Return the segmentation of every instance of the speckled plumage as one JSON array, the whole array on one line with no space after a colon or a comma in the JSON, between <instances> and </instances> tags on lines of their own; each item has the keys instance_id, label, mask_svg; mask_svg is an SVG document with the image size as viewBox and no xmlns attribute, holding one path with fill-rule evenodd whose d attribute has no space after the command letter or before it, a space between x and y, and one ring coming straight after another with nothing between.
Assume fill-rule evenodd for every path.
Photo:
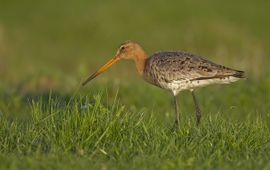
<instances>
[{"instance_id":1,"label":"speckled plumage","mask_svg":"<svg viewBox=\"0 0 270 170\"><path fill-rule=\"evenodd\" d=\"M138 43L130 41L123 42L117 51L115 56L105 64L102 66L87 79L83 82L83 86L110 67L115 63L121 59L132 59L135 63L139 74L148 82L152 84L161 88L169 90L173 93L175 104L175 128L179 123L179 118L180 116L178 106L177 97L176 97L179 92L183 90L191 90L192 97L194 102L196 113L197 125L199 125L201 116L201 111L198 104L196 99L194 90L195 88L205 86L211 84L224 84L233 82L245 77L244 76L244 72L236 70L214 63L199 56L195 55L191 53L178 51L163 51L155 53L149 57L145 51Z\"/></svg>"},{"instance_id":2,"label":"speckled plumage","mask_svg":"<svg viewBox=\"0 0 270 170\"><path fill-rule=\"evenodd\" d=\"M243 77L243 72L236 70L214 63L199 56L195 55L191 53L179 51L162 51L154 54L147 59L146 58L145 65L143 75L144 79L152 84L165 89L171 90L175 95L182 90L194 89L194 88L216 83L223 84L233 82Z\"/></svg>"}]
</instances>

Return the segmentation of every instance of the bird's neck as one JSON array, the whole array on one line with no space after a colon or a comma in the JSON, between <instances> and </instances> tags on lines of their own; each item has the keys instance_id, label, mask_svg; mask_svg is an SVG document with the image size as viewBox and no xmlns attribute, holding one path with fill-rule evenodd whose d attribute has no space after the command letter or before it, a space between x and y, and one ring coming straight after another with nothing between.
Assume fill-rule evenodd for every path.
<instances>
[{"instance_id":1,"label":"bird's neck","mask_svg":"<svg viewBox=\"0 0 270 170\"><path fill-rule=\"evenodd\" d=\"M145 62L148 56L147 56L146 52L142 49L138 51L137 51L135 59L135 63L137 68L138 73L141 75L143 75L144 70L145 66Z\"/></svg>"}]
</instances>

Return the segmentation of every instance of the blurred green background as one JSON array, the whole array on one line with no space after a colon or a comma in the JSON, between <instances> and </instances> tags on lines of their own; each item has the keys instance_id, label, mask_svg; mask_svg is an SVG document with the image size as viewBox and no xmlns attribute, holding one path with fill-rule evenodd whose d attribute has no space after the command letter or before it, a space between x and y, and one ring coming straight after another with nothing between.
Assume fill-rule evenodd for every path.
<instances>
[{"instance_id":1,"label":"blurred green background","mask_svg":"<svg viewBox=\"0 0 270 170\"><path fill-rule=\"evenodd\" d=\"M132 61L121 61L86 87L80 89L80 83L99 66L107 61L116 51L120 43L127 40L134 40L140 43L146 50L149 55L159 50L180 50L189 51L206 57L218 63L234 68L246 71L249 80L230 86L215 86L199 91L207 96L203 96L200 100L207 98L218 101L219 105L212 104L215 111L227 100L220 93L221 89L234 101L224 106L240 103L232 93L243 94L248 102L247 110L268 109L265 105L261 106L257 101L269 99L269 95L264 92L269 92L269 56L270 32L269 13L270 1L217 1L213 0L203 1L193 0L175 1L100 1L96 0L64 1L40 1L28 0L24 1L14 0L1 0L0 11L0 71L1 81L0 86L2 99L12 96L36 96L50 91L70 95L75 93L90 94L106 90L112 98L119 92L120 100L125 104L139 108L144 107L152 109L161 106L156 110L168 111L171 107L169 103L171 95L143 82L136 72L136 69ZM248 95L245 90L253 91ZM142 98L147 101L142 102ZM207 105L207 101L202 105Z\"/></svg>"}]
</instances>

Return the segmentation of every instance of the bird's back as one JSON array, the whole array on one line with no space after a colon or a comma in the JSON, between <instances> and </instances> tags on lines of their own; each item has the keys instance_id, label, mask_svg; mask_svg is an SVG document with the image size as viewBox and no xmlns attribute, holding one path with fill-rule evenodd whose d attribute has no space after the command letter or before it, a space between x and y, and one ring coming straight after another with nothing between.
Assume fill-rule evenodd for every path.
<instances>
[{"instance_id":1,"label":"bird's back","mask_svg":"<svg viewBox=\"0 0 270 170\"><path fill-rule=\"evenodd\" d=\"M212 62L194 54L188 52L176 51L162 51L154 54L147 59L145 63L144 74L144 79L149 82L159 87L171 90L182 91L180 90L191 89L197 87L215 83L229 83L235 81L240 78L244 78L244 72L232 69Z\"/></svg>"}]
</instances>

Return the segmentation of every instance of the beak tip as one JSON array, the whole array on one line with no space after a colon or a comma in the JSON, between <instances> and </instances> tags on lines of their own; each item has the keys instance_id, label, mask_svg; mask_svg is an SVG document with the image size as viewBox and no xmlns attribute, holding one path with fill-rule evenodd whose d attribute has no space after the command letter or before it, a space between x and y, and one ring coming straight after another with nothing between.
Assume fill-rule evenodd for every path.
<instances>
[{"instance_id":1,"label":"beak tip","mask_svg":"<svg viewBox=\"0 0 270 170\"><path fill-rule=\"evenodd\" d=\"M82 83L82 86L84 86L90 81L103 72L111 66L121 58L114 56L116 57L114 57L108 62L100 68L93 74L87 79Z\"/></svg>"},{"instance_id":2,"label":"beak tip","mask_svg":"<svg viewBox=\"0 0 270 170\"><path fill-rule=\"evenodd\" d=\"M85 86L89 81L84 81L81 85L81 86Z\"/></svg>"}]
</instances>

